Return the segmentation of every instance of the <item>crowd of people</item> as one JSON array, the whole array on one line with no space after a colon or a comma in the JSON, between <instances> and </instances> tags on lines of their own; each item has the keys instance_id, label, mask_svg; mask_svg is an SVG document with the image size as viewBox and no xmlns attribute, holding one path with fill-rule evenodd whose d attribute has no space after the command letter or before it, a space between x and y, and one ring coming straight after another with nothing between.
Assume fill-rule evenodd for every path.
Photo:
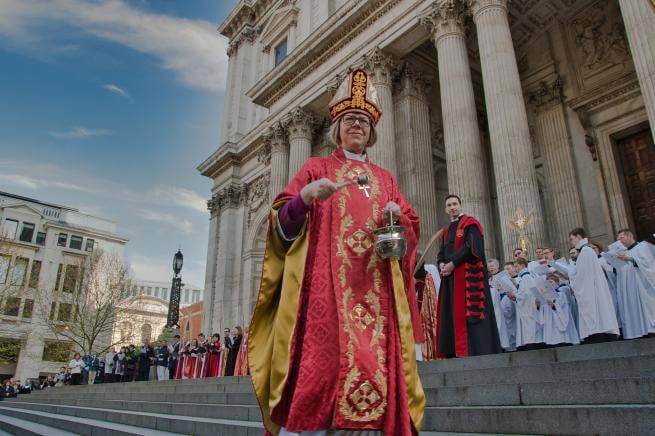
<instances>
[{"instance_id":1,"label":"crowd of people","mask_svg":"<svg viewBox=\"0 0 655 436\"><path fill-rule=\"evenodd\" d=\"M36 390L72 385L92 384L175 379L191 379L215 377L249 375L246 353L247 347L247 327L245 335L240 326L236 326L232 332L229 328L224 329L223 338L216 332L208 341L202 332L196 338L181 344L179 335L175 335L170 343L158 341L152 344L146 339L140 347L133 345L123 346L118 351L114 348L103 354L94 353L88 354L74 353L73 358L54 375L50 375L39 381L32 381L22 384L18 379L5 379L0 386L0 399L15 397Z\"/></svg>"},{"instance_id":2,"label":"crowd of people","mask_svg":"<svg viewBox=\"0 0 655 436\"><path fill-rule=\"evenodd\" d=\"M575 344L639 338L655 334L655 244L651 241L637 241L634 233L629 229L620 230L614 243L608 247L587 238L584 229L578 228L570 231L569 240L572 246L567 258L559 257L556 249L549 247L536 247L533 259L529 259L527 251L518 247L513 253L514 259L501 265L495 258L486 261L487 275L495 324L494 328L503 351L508 352ZM419 278L419 301L426 340L421 349L424 360L448 357L438 353L440 348L437 317L439 294L444 279L441 268L435 265L425 265Z\"/></svg>"}]
</instances>

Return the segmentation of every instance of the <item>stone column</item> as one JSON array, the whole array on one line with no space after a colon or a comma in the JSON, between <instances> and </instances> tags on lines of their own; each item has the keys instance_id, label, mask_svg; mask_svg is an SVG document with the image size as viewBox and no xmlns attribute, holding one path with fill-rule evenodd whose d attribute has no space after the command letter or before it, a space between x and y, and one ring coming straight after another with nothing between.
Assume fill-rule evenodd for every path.
<instances>
[{"instance_id":1,"label":"stone column","mask_svg":"<svg viewBox=\"0 0 655 436\"><path fill-rule=\"evenodd\" d=\"M377 143L372 147L367 150L368 155L372 162L390 171L392 174L397 175L395 138L394 129L393 88L392 77L395 66L393 59L377 48L364 57L364 68L373 84L376 88L379 105L382 115L378 124L375 128L377 133Z\"/></svg>"},{"instance_id":2,"label":"stone column","mask_svg":"<svg viewBox=\"0 0 655 436\"><path fill-rule=\"evenodd\" d=\"M309 113L298 107L291 111L285 120L287 126L289 145L289 156L288 177L293 177L299 170L307 159L311 157L312 139L312 134L313 116Z\"/></svg>"},{"instance_id":3,"label":"stone column","mask_svg":"<svg viewBox=\"0 0 655 436\"><path fill-rule=\"evenodd\" d=\"M550 82L542 81L538 88L528 93L528 103L536 110L535 127L536 139L540 145L544 168L545 182L550 200L548 215L554 219L554 233L552 242L558 248L563 251L569 247L568 238L568 233L571 229L584 226L584 222L581 198L578 189L572 145L566 121L565 109L561 98L562 82L558 77L554 77Z\"/></svg>"},{"instance_id":4,"label":"stone column","mask_svg":"<svg viewBox=\"0 0 655 436\"><path fill-rule=\"evenodd\" d=\"M507 0L468 0L473 14L473 18L477 28L478 41L482 71L498 202L498 206L505 259L511 259L511 252L519 243L519 233L511 228L509 224L520 218L520 208L528 216L532 215L532 222L524 226L525 234L533 248L542 244L544 235L542 214L534 165L533 152L520 79L508 21ZM523 225L523 221L519 219L519 225Z\"/></svg>"},{"instance_id":5,"label":"stone column","mask_svg":"<svg viewBox=\"0 0 655 436\"><path fill-rule=\"evenodd\" d=\"M433 3L431 13L421 20L431 31L434 44L437 49L444 137L449 191L461 197L465 214L470 214L479 220L486 232L493 232L485 156L481 143L474 91L467 51L464 24L466 9L463 0L440 0ZM493 238L485 238L487 253L494 253Z\"/></svg>"},{"instance_id":6,"label":"stone column","mask_svg":"<svg viewBox=\"0 0 655 436\"><path fill-rule=\"evenodd\" d=\"M430 238L438 229L437 216L437 202L431 144L429 105L425 91L426 83L417 73L406 67L401 74L397 93L394 100L396 135L395 141L399 154L403 157L398 162L398 179L402 191L420 218L421 232L419 243L419 248L423 249Z\"/></svg>"},{"instance_id":7,"label":"stone column","mask_svg":"<svg viewBox=\"0 0 655 436\"><path fill-rule=\"evenodd\" d=\"M655 31L655 6L651 0L619 0L630 48L632 55L649 119L651 131L655 135Z\"/></svg>"},{"instance_id":8,"label":"stone column","mask_svg":"<svg viewBox=\"0 0 655 436\"><path fill-rule=\"evenodd\" d=\"M247 198L247 193L244 185L236 183L231 183L218 192L218 206L220 211L218 221L218 238L220 242L217 249L215 273L215 289L213 299L213 315L211 322L212 331L222 331L222 327L232 327L236 321L241 322L238 305L239 299L239 282L242 252L242 237L244 214L244 205Z\"/></svg>"},{"instance_id":9,"label":"stone column","mask_svg":"<svg viewBox=\"0 0 655 436\"><path fill-rule=\"evenodd\" d=\"M213 321L216 315L214 312L216 297L216 276L217 258L219 242L219 212L220 214L218 195L213 195L212 199L208 200L207 205L210 215L210 219L205 281L203 311L203 331L213 331L214 326Z\"/></svg>"},{"instance_id":10,"label":"stone column","mask_svg":"<svg viewBox=\"0 0 655 436\"><path fill-rule=\"evenodd\" d=\"M277 196L286 186L288 182L289 149L286 129L279 121L271 127L267 133L267 138L270 142L271 149L270 168L270 201L272 202Z\"/></svg>"}]
</instances>

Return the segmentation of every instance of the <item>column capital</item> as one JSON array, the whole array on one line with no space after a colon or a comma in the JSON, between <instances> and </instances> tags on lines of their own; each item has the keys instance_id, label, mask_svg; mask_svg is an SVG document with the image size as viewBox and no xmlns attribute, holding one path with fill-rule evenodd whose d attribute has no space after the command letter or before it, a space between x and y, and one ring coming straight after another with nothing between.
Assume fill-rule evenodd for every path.
<instances>
[{"instance_id":1,"label":"column capital","mask_svg":"<svg viewBox=\"0 0 655 436\"><path fill-rule=\"evenodd\" d=\"M386 53L378 47L375 47L372 51L366 54L363 58L363 65L374 84L391 86L394 75L398 72L399 64L394 57Z\"/></svg>"},{"instance_id":2,"label":"column capital","mask_svg":"<svg viewBox=\"0 0 655 436\"><path fill-rule=\"evenodd\" d=\"M467 0L470 9L474 19L482 12L488 9L499 9L504 10L507 14L508 5L511 0Z\"/></svg>"},{"instance_id":3,"label":"column capital","mask_svg":"<svg viewBox=\"0 0 655 436\"><path fill-rule=\"evenodd\" d=\"M218 209L222 210L226 208L234 208L238 207L242 204L244 204L248 197L246 185L232 182L225 187L218 191L217 195L214 197L217 199Z\"/></svg>"},{"instance_id":4,"label":"column capital","mask_svg":"<svg viewBox=\"0 0 655 436\"><path fill-rule=\"evenodd\" d=\"M288 149L288 136L286 127L281 122L277 122L270 126L264 135L265 140L270 146L271 154L282 152L286 152Z\"/></svg>"},{"instance_id":5,"label":"column capital","mask_svg":"<svg viewBox=\"0 0 655 436\"><path fill-rule=\"evenodd\" d=\"M218 215L220 210L219 206L218 195L216 194L214 195L213 195L211 199L207 200L207 208L210 213L210 218L214 218Z\"/></svg>"},{"instance_id":6,"label":"column capital","mask_svg":"<svg viewBox=\"0 0 655 436\"><path fill-rule=\"evenodd\" d=\"M311 141L312 135L312 129L314 121L314 117L310 112L306 111L299 107L296 107L284 117L284 124L287 128L288 138L291 140L303 138Z\"/></svg>"},{"instance_id":7,"label":"column capital","mask_svg":"<svg viewBox=\"0 0 655 436\"><path fill-rule=\"evenodd\" d=\"M465 0L436 0L432 2L427 13L418 20L432 34L435 44L440 39L448 35L452 35L465 36L465 26L467 11Z\"/></svg>"},{"instance_id":8,"label":"column capital","mask_svg":"<svg viewBox=\"0 0 655 436\"><path fill-rule=\"evenodd\" d=\"M346 77L351 72L351 68L349 68L342 72L335 75L331 82L327 85L326 89L331 99L332 98L343 81Z\"/></svg>"},{"instance_id":9,"label":"column capital","mask_svg":"<svg viewBox=\"0 0 655 436\"><path fill-rule=\"evenodd\" d=\"M526 103L531 106L533 110L537 112L550 108L554 105L562 101L562 95L563 83L560 76L556 76L550 80L543 80L534 88L528 91L527 94Z\"/></svg>"},{"instance_id":10,"label":"column capital","mask_svg":"<svg viewBox=\"0 0 655 436\"><path fill-rule=\"evenodd\" d=\"M428 80L423 76L425 75L408 64L405 64L398 75L397 90L400 96L406 96L410 95L425 100L430 87Z\"/></svg>"}]
</instances>

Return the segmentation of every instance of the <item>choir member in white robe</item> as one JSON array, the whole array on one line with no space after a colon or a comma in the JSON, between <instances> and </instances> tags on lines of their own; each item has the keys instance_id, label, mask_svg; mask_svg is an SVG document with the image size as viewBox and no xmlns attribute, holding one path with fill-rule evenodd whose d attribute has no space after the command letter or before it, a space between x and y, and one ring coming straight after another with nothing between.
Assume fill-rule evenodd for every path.
<instances>
[{"instance_id":1,"label":"choir member in white robe","mask_svg":"<svg viewBox=\"0 0 655 436\"><path fill-rule=\"evenodd\" d=\"M543 312L544 326L544 342L548 345L556 345L579 344L579 336L575 324L569 303L569 293L563 291L564 285L559 286L559 279L557 274L551 273L548 277L548 282L554 292L552 299L548 299L548 303L539 308Z\"/></svg>"},{"instance_id":2,"label":"choir member in white robe","mask_svg":"<svg viewBox=\"0 0 655 436\"><path fill-rule=\"evenodd\" d=\"M624 322L624 328L628 330L624 335L625 339L629 339L655 333L655 260L653 256L652 244L645 242L637 243L634 235L629 229L621 229L618 234L617 240L628 250L618 254L619 260L625 264L621 266L621 296L626 298L622 305L626 317L631 317Z\"/></svg>"},{"instance_id":3,"label":"choir member in white robe","mask_svg":"<svg viewBox=\"0 0 655 436\"><path fill-rule=\"evenodd\" d=\"M622 321L621 314L618 307L617 286L617 276L614 267L608 262L606 258L601 255L605 248L598 242L594 241L590 241L589 244L596 254L603 270L608 283L617 320L620 330L622 325Z\"/></svg>"},{"instance_id":4,"label":"choir member in white robe","mask_svg":"<svg viewBox=\"0 0 655 436\"><path fill-rule=\"evenodd\" d=\"M516 347L520 350L526 350L539 348L539 344L543 343L543 321L533 290L536 286L534 279L527 269L527 261L521 258L515 259L515 267L520 280L517 293L515 297L516 309Z\"/></svg>"},{"instance_id":5,"label":"choir member in white robe","mask_svg":"<svg viewBox=\"0 0 655 436\"><path fill-rule=\"evenodd\" d=\"M515 316L515 303L507 296L508 292L513 294L512 290L507 291L493 281L493 277L500 273L500 264L498 260L494 259L489 259L487 263L490 276L490 291L492 298L501 347L507 352L516 351L516 338L515 329L516 325Z\"/></svg>"},{"instance_id":6,"label":"choir member in white robe","mask_svg":"<svg viewBox=\"0 0 655 436\"><path fill-rule=\"evenodd\" d=\"M611 340L619 336L619 327L614 309L608 284L601 266L593 249L589 246L584 229L576 228L569 233L569 241L578 251L575 274L570 279L571 285L578 304L579 333L581 341L590 342L595 342Z\"/></svg>"}]
</instances>

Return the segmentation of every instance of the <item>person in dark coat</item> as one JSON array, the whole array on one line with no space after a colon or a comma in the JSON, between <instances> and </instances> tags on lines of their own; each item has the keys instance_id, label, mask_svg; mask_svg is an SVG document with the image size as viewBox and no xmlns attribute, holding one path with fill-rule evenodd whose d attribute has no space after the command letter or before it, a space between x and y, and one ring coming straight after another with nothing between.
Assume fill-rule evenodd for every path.
<instances>
[{"instance_id":1,"label":"person in dark coat","mask_svg":"<svg viewBox=\"0 0 655 436\"><path fill-rule=\"evenodd\" d=\"M138 381L149 381L150 368L154 359L154 349L150 344L148 339L145 339L142 345L139 350L138 365Z\"/></svg>"},{"instance_id":2,"label":"person in dark coat","mask_svg":"<svg viewBox=\"0 0 655 436\"><path fill-rule=\"evenodd\" d=\"M227 359L225 375L228 376L233 376L234 374L235 366L242 339L243 339L243 334L242 330L240 326L235 326L235 335L229 346L229 350Z\"/></svg>"}]
</instances>

